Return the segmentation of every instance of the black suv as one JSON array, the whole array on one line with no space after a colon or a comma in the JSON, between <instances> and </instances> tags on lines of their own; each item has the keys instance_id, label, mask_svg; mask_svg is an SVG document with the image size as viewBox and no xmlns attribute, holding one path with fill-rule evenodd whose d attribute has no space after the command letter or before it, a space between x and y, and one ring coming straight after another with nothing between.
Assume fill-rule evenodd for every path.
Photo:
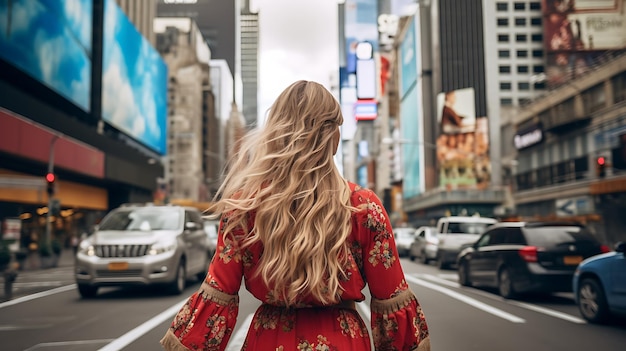
<instances>
[{"instance_id":1,"label":"black suv","mask_svg":"<svg viewBox=\"0 0 626 351\"><path fill-rule=\"evenodd\" d=\"M484 286L497 288L501 296L508 298L527 292L572 292L572 278L579 263L589 257L609 251L608 247L600 243L584 226L570 223L522 222L502 222L489 227L474 244L462 250L457 258L459 280L460 284L466 286Z\"/></svg>"}]
</instances>

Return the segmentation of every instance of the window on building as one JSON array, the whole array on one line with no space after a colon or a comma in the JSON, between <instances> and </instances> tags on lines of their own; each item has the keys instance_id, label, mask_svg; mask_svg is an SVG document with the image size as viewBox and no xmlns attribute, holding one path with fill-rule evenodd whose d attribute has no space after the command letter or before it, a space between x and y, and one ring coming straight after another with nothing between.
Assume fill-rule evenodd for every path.
<instances>
[{"instance_id":1,"label":"window on building","mask_svg":"<svg viewBox=\"0 0 626 351\"><path fill-rule=\"evenodd\" d=\"M530 84L527 82L518 82L518 90L523 91L528 91L530 88Z\"/></svg>"},{"instance_id":2,"label":"window on building","mask_svg":"<svg viewBox=\"0 0 626 351\"><path fill-rule=\"evenodd\" d=\"M531 37L531 41L534 42L542 42L543 40L543 35L539 33L540 34L532 34Z\"/></svg>"},{"instance_id":3,"label":"window on building","mask_svg":"<svg viewBox=\"0 0 626 351\"><path fill-rule=\"evenodd\" d=\"M509 106L513 105L513 100L510 98L501 98L500 101L500 105L503 106Z\"/></svg>"},{"instance_id":4,"label":"window on building","mask_svg":"<svg viewBox=\"0 0 626 351\"><path fill-rule=\"evenodd\" d=\"M611 80L613 88L614 102L616 103L621 102L626 100L626 71L613 77Z\"/></svg>"},{"instance_id":5,"label":"window on building","mask_svg":"<svg viewBox=\"0 0 626 351\"><path fill-rule=\"evenodd\" d=\"M535 18L531 18L531 25L534 26L541 26L542 24L542 19L539 17L533 17Z\"/></svg>"},{"instance_id":6,"label":"window on building","mask_svg":"<svg viewBox=\"0 0 626 351\"><path fill-rule=\"evenodd\" d=\"M583 100L584 104L584 109L587 114L593 113L605 107L606 105L606 97L605 92L604 83L600 83L588 89L582 93Z\"/></svg>"},{"instance_id":7,"label":"window on building","mask_svg":"<svg viewBox=\"0 0 626 351\"><path fill-rule=\"evenodd\" d=\"M530 10L541 10L541 6L540 2L531 2L529 5Z\"/></svg>"},{"instance_id":8,"label":"window on building","mask_svg":"<svg viewBox=\"0 0 626 351\"><path fill-rule=\"evenodd\" d=\"M527 35L525 34L517 34L516 37L516 42L527 42Z\"/></svg>"},{"instance_id":9,"label":"window on building","mask_svg":"<svg viewBox=\"0 0 626 351\"><path fill-rule=\"evenodd\" d=\"M512 84L509 82L500 82L500 90L505 91L510 91L512 87Z\"/></svg>"},{"instance_id":10,"label":"window on building","mask_svg":"<svg viewBox=\"0 0 626 351\"><path fill-rule=\"evenodd\" d=\"M526 18L515 18L515 26L525 26L526 24Z\"/></svg>"},{"instance_id":11,"label":"window on building","mask_svg":"<svg viewBox=\"0 0 626 351\"><path fill-rule=\"evenodd\" d=\"M517 50L517 57L522 58L528 57L528 51L526 50Z\"/></svg>"},{"instance_id":12,"label":"window on building","mask_svg":"<svg viewBox=\"0 0 626 351\"><path fill-rule=\"evenodd\" d=\"M529 71L529 67L526 65L519 65L517 68L517 72L520 73L528 73Z\"/></svg>"},{"instance_id":13,"label":"window on building","mask_svg":"<svg viewBox=\"0 0 626 351\"><path fill-rule=\"evenodd\" d=\"M522 2L515 2L514 5L514 10L517 11L521 11L525 10L526 4Z\"/></svg>"},{"instance_id":14,"label":"window on building","mask_svg":"<svg viewBox=\"0 0 626 351\"><path fill-rule=\"evenodd\" d=\"M505 34L502 34L498 35L498 42L509 42L509 35Z\"/></svg>"},{"instance_id":15,"label":"window on building","mask_svg":"<svg viewBox=\"0 0 626 351\"><path fill-rule=\"evenodd\" d=\"M496 10L501 12L504 11L508 11L508 3L503 2L500 2L496 3Z\"/></svg>"},{"instance_id":16,"label":"window on building","mask_svg":"<svg viewBox=\"0 0 626 351\"><path fill-rule=\"evenodd\" d=\"M534 66L533 67L533 73L543 73L544 71L544 66L542 65L536 65Z\"/></svg>"},{"instance_id":17,"label":"window on building","mask_svg":"<svg viewBox=\"0 0 626 351\"><path fill-rule=\"evenodd\" d=\"M511 67L507 65L500 65L499 68L499 73L504 73L506 74L511 73Z\"/></svg>"},{"instance_id":18,"label":"window on building","mask_svg":"<svg viewBox=\"0 0 626 351\"><path fill-rule=\"evenodd\" d=\"M536 90L543 90L547 87L546 86L545 82L537 82L533 84L533 89Z\"/></svg>"},{"instance_id":19,"label":"window on building","mask_svg":"<svg viewBox=\"0 0 626 351\"><path fill-rule=\"evenodd\" d=\"M520 98L519 100L519 104L522 106L530 104L532 100L529 98Z\"/></svg>"},{"instance_id":20,"label":"window on building","mask_svg":"<svg viewBox=\"0 0 626 351\"><path fill-rule=\"evenodd\" d=\"M508 23L508 18L498 18L497 21L497 26L500 27L504 27L508 26L509 22Z\"/></svg>"},{"instance_id":21,"label":"window on building","mask_svg":"<svg viewBox=\"0 0 626 351\"><path fill-rule=\"evenodd\" d=\"M510 56L510 51L508 50L499 50L498 52L498 56L501 58L509 58Z\"/></svg>"},{"instance_id":22,"label":"window on building","mask_svg":"<svg viewBox=\"0 0 626 351\"><path fill-rule=\"evenodd\" d=\"M536 58L540 58L543 57L543 50L539 49L535 50L532 50L532 57Z\"/></svg>"}]
</instances>

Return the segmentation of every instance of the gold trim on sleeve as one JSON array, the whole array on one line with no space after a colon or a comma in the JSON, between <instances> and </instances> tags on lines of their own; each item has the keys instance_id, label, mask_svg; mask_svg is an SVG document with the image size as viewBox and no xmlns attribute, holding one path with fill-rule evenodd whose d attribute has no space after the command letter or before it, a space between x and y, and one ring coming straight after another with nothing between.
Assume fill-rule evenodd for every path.
<instances>
[{"instance_id":1,"label":"gold trim on sleeve","mask_svg":"<svg viewBox=\"0 0 626 351\"><path fill-rule=\"evenodd\" d=\"M404 308L409 305L412 301L416 301L416 297L410 289L406 289L393 298L382 300L376 299L372 297L371 304L371 311L375 313L385 314L389 314L394 313Z\"/></svg>"},{"instance_id":2,"label":"gold trim on sleeve","mask_svg":"<svg viewBox=\"0 0 626 351\"><path fill-rule=\"evenodd\" d=\"M170 351L191 351L191 350L184 346L172 331L171 328L170 330L169 328L164 337L160 340L160 344L162 345L165 350Z\"/></svg>"},{"instance_id":3,"label":"gold trim on sleeve","mask_svg":"<svg viewBox=\"0 0 626 351\"><path fill-rule=\"evenodd\" d=\"M238 295L231 295L224 292L218 290L210 285L205 281L201 285L199 292L204 299L210 300L218 304L223 306L227 306L231 304L238 304L239 300Z\"/></svg>"}]
</instances>

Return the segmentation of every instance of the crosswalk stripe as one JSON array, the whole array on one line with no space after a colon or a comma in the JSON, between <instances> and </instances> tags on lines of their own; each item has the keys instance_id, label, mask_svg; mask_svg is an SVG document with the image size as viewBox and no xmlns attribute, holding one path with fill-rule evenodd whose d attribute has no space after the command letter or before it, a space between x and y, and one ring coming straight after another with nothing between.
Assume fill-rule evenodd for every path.
<instances>
[{"instance_id":1,"label":"crosswalk stripe","mask_svg":"<svg viewBox=\"0 0 626 351\"><path fill-rule=\"evenodd\" d=\"M246 318L242 324L231 338L227 346L226 351L239 351L243 345L249 328L251 324L254 314L249 314Z\"/></svg>"}]
</instances>

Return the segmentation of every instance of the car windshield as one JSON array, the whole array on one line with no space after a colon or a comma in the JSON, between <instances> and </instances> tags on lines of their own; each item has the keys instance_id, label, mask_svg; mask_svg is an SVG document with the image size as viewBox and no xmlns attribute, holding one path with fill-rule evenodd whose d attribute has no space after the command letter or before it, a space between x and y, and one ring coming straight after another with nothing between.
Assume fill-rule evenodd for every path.
<instances>
[{"instance_id":1,"label":"car windshield","mask_svg":"<svg viewBox=\"0 0 626 351\"><path fill-rule=\"evenodd\" d=\"M528 243L530 245L544 247L554 246L560 244L581 241L593 240L591 233L586 228L577 226L544 226L546 227L525 228L523 229Z\"/></svg>"},{"instance_id":2,"label":"car windshield","mask_svg":"<svg viewBox=\"0 0 626 351\"><path fill-rule=\"evenodd\" d=\"M490 224L490 223L465 222L464 222L448 222L447 234L482 234Z\"/></svg>"},{"instance_id":3,"label":"car windshield","mask_svg":"<svg viewBox=\"0 0 626 351\"><path fill-rule=\"evenodd\" d=\"M204 228L207 233L209 237L214 238L218 237L217 236L217 234L218 222L209 221L205 221L204 224Z\"/></svg>"},{"instance_id":4,"label":"car windshield","mask_svg":"<svg viewBox=\"0 0 626 351\"><path fill-rule=\"evenodd\" d=\"M149 231L154 230L175 230L179 228L180 224L180 216L179 211L169 208L136 208L132 209L124 209L113 212L104 219L100 225L99 230Z\"/></svg>"}]
</instances>

